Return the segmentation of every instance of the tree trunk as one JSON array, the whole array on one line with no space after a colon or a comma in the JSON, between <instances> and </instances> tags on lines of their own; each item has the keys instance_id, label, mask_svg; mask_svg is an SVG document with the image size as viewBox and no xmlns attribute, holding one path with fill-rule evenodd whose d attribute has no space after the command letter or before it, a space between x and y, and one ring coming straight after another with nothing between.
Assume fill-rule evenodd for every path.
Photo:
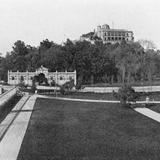
<instances>
[{"instance_id":1,"label":"tree trunk","mask_svg":"<svg viewBox=\"0 0 160 160\"><path fill-rule=\"evenodd\" d=\"M91 84L94 84L94 75L92 73L91 78Z\"/></svg>"},{"instance_id":2,"label":"tree trunk","mask_svg":"<svg viewBox=\"0 0 160 160\"><path fill-rule=\"evenodd\" d=\"M124 66L122 69L122 82L124 85L125 81L125 74L126 70Z\"/></svg>"},{"instance_id":3,"label":"tree trunk","mask_svg":"<svg viewBox=\"0 0 160 160\"><path fill-rule=\"evenodd\" d=\"M131 73L129 71L127 79L128 85L130 83L130 79Z\"/></svg>"},{"instance_id":4,"label":"tree trunk","mask_svg":"<svg viewBox=\"0 0 160 160\"><path fill-rule=\"evenodd\" d=\"M115 83L114 82L114 75L112 75L111 78L111 84Z\"/></svg>"}]
</instances>

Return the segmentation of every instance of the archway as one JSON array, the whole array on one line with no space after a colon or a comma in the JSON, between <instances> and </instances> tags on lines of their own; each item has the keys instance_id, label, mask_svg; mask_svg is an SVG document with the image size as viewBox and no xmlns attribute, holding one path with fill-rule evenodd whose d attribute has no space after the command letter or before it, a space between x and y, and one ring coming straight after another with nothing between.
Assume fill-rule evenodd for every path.
<instances>
[{"instance_id":1,"label":"archway","mask_svg":"<svg viewBox=\"0 0 160 160\"><path fill-rule=\"evenodd\" d=\"M40 73L38 76L39 82L38 80L39 84L40 85L48 85L48 83L47 78L46 78L44 73Z\"/></svg>"},{"instance_id":2,"label":"archway","mask_svg":"<svg viewBox=\"0 0 160 160\"><path fill-rule=\"evenodd\" d=\"M48 81L46 77L45 78L45 74L41 73L35 76L34 77L34 82L35 84L38 83L38 85L48 85Z\"/></svg>"}]
</instances>

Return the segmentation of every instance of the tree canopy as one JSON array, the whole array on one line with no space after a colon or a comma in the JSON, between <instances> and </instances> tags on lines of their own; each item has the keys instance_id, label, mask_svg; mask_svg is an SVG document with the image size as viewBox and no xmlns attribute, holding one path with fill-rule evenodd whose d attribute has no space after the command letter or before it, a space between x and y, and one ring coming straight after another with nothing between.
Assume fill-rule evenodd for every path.
<instances>
[{"instance_id":1,"label":"tree canopy","mask_svg":"<svg viewBox=\"0 0 160 160\"><path fill-rule=\"evenodd\" d=\"M41 42L37 47L27 45L22 41L18 40L18 41L14 43L12 51L7 53L3 59L0 55L0 80L7 80L7 70L18 71L34 71L43 64L46 67L51 71L72 71L77 70L77 75L78 83L83 84L89 84L105 82L106 83L112 83L116 82L121 83L127 83L141 81L152 81L153 77L158 77L160 74L160 56L159 52L149 46L147 50L143 47L148 45L148 40L146 43L141 41L141 43L137 42L127 43L124 41L121 43L111 44L109 43L104 45L101 41L97 41L93 44L87 41L78 41L74 42L68 39L66 41L63 45L59 45L47 39Z\"/></svg>"}]
</instances>

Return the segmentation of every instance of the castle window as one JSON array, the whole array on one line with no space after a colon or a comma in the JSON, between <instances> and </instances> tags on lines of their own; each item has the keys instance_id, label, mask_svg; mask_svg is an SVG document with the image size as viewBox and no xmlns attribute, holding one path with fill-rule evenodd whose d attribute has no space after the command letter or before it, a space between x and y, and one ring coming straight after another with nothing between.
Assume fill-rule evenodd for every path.
<instances>
[{"instance_id":1,"label":"castle window","mask_svg":"<svg viewBox=\"0 0 160 160\"><path fill-rule=\"evenodd\" d=\"M13 80L16 78L12 77L12 81Z\"/></svg>"}]
</instances>

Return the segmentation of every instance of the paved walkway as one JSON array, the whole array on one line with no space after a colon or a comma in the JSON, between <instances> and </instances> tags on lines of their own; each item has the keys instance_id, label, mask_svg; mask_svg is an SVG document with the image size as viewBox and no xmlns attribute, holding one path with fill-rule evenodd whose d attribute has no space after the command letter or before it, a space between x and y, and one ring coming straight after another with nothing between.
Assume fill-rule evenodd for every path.
<instances>
[{"instance_id":1,"label":"paved walkway","mask_svg":"<svg viewBox=\"0 0 160 160\"><path fill-rule=\"evenodd\" d=\"M151 110L152 109L144 108L135 108L134 110L152 119L158 122L160 122L160 114L156 112Z\"/></svg>"},{"instance_id":2,"label":"paved walkway","mask_svg":"<svg viewBox=\"0 0 160 160\"><path fill-rule=\"evenodd\" d=\"M108 100L99 100L85 99L69 98L58 97L54 97L42 95L37 96L40 98L54 99L63 100L70 101L74 101L87 102L98 102L111 103L120 103L120 101Z\"/></svg>"},{"instance_id":3,"label":"paved walkway","mask_svg":"<svg viewBox=\"0 0 160 160\"><path fill-rule=\"evenodd\" d=\"M34 95L29 98L29 99L25 104L22 109L17 107L12 110L14 111L10 113L7 117L6 119L10 119L8 116L11 116L11 114L16 114L18 111L19 113L14 120L1 140L0 145L0 160L16 160L22 143L23 139L27 129L31 114L33 110L34 105L37 97L38 96ZM4 122L0 125L6 125ZM10 123L10 120L9 121Z\"/></svg>"},{"instance_id":4,"label":"paved walkway","mask_svg":"<svg viewBox=\"0 0 160 160\"><path fill-rule=\"evenodd\" d=\"M25 104L29 97L29 95L24 95L12 110L2 122L0 125L0 141L1 141L7 131L12 123L13 123L14 119L16 118L19 113L18 110L19 112L22 108L24 104Z\"/></svg>"},{"instance_id":5,"label":"paved walkway","mask_svg":"<svg viewBox=\"0 0 160 160\"><path fill-rule=\"evenodd\" d=\"M100 103L98 102L107 103L120 103L120 101L114 100L99 100L89 99L85 99L71 98L57 97L48 96L42 95L38 95L39 98L56 99L60 100L73 101L79 101L84 102L82 101L87 102L97 102ZM148 103L160 104L160 101L149 101ZM136 101L137 104L141 104L146 103L146 101Z\"/></svg>"}]
</instances>

